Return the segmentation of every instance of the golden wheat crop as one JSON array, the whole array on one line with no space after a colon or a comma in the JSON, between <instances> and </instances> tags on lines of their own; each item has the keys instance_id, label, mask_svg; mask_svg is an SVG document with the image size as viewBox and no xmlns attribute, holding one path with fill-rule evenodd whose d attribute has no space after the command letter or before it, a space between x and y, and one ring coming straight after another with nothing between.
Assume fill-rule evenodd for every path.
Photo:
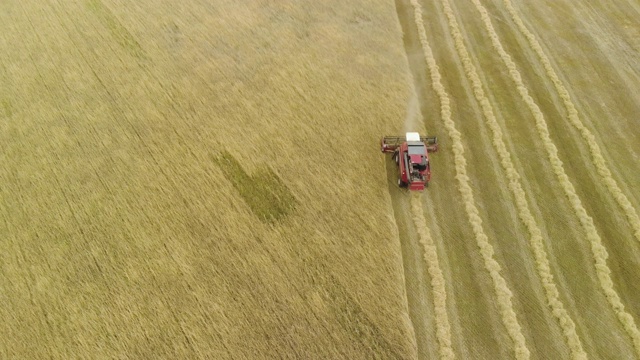
<instances>
[{"instance_id":1,"label":"golden wheat crop","mask_svg":"<svg viewBox=\"0 0 640 360\"><path fill-rule=\"evenodd\" d=\"M393 4L385 2L295 4L222 1L212 4L196 2L92 0L75 2L3 1L0 5L0 74L3 86L0 95L0 227L1 263L0 358L278 358L416 358L415 344L407 314L397 236L392 220L380 151L362 152L398 126L387 119L402 119L409 93L406 62ZM354 157L370 165L364 168L354 166Z\"/></svg>"},{"instance_id":2,"label":"golden wheat crop","mask_svg":"<svg viewBox=\"0 0 640 360\"><path fill-rule=\"evenodd\" d=\"M147 358L259 359L276 358L376 359L479 358L639 358L640 334L634 322L640 315L637 253L640 249L638 138L634 117L640 110L636 20L639 8L633 1L557 1L527 2L467 0L281 1L234 1L6 0L0 4L0 359ZM433 176L429 188L419 195L396 187L397 168L378 148L380 135L426 130L439 138L440 150L430 157Z\"/></svg>"}]
</instances>

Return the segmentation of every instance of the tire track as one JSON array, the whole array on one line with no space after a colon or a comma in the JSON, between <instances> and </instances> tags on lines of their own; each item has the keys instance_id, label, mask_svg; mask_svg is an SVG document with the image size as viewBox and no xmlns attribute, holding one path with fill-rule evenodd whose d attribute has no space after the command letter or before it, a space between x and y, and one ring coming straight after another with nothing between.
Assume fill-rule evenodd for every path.
<instances>
[{"instance_id":1,"label":"tire track","mask_svg":"<svg viewBox=\"0 0 640 360\"><path fill-rule=\"evenodd\" d=\"M486 9L478 0L472 0L480 14L494 48L500 56L517 88L519 94L530 110L535 120L536 128L546 151L553 170L584 230L590 243L595 262L596 273L600 284L612 308L626 331L632 339L637 355L640 356L640 332L636 327L634 319L625 309L619 296L615 290L611 275L611 271L606 262L608 255L591 217L585 209L572 183L564 170L564 166L558 155L558 151L550 136L546 121L539 107L530 95L514 62L504 49L497 34L494 29ZM447 6L451 16L453 15L447 0L442 0Z\"/></svg>"},{"instance_id":2,"label":"tire track","mask_svg":"<svg viewBox=\"0 0 640 360\"><path fill-rule=\"evenodd\" d=\"M436 333L439 346L440 359L455 359L455 354L452 347L452 340L451 329L448 317L446 303L446 292L444 276L440 267L436 247L432 238L424 216L419 194L412 194L411 201L413 220L419 236L419 241L424 249L423 257L428 266L428 270L431 280L433 295L436 329Z\"/></svg>"},{"instance_id":3,"label":"tire track","mask_svg":"<svg viewBox=\"0 0 640 360\"><path fill-rule=\"evenodd\" d=\"M480 80L462 41L462 36L454 36L456 43L456 48L462 60L466 75L471 81L474 88L474 94L481 106L493 139L492 144L500 158L500 162L508 180L508 187L514 197L516 207L518 212L518 216L529 232L529 240L535 260L537 273L541 280L547 301L562 330L573 359L586 359L586 354L576 330L576 326L560 299L560 294L554 279L547 253L545 249L545 240L541 230L532 213L531 208L522 185L520 176L515 167L503 138L503 133L497 120L491 104L485 94Z\"/></svg>"},{"instance_id":4,"label":"tire track","mask_svg":"<svg viewBox=\"0 0 640 360\"><path fill-rule=\"evenodd\" d=\"M428 40L423 21L422 7L417 0L411 0L420 39L430 74L433 88L439 97L441 108L441 115L446 129L452 142L452 150L454 154L454 162L458 184L458 188L463 198L465 209L483 259L485 267L490 274L496 294L496 298L503 322L509 335L514 343L516 359L527 359L531 356L511 301L512 294L500 272L501 268L498 262L493 258L494 250L484 231L478 208L476 207L472 189L470 185L470 180L466 170L466 160L460 132L456 128L452 116L449 96L441 82L441 76ZM449 6L447 17L451 26L451 10ZM462 43L460 39L455 43Z\"/></svg>"},{"instance_id":5,"label":"tire track","mask_svg":"<svg viewBox=\"0 0 640 360\"><path fill-rule=\"evenodd\" d=\"M436 321L432 306L432 291L429 283L427 266L424 262L419 242L419 236L411 218L410 198L403 189L399 188L396 183L398 174L397 165L390 157L386 157L385 161L388 189L391 199L392 213L398 236L401 255L405 294L408 317L410 321L410 329L411 340L415 345L416 359L433 359L438 357L438 350L435 345L438 341L434 330Z\"/></svg>"},{"instance_id":6,"label":"tire track","mask_svg":"<svg viewBox=\"0 0 640 360\"><path fill-rule=\"evenodd\" d=\"M607 188L624 212L637 240L640 241L640 219L636 210L623 192L614 178L603 156L600 148L593 133L584 125L579 116L576 108L567 89L559 78L550 61L534 34L527 28L522 19L517 13L510 0L503 0L506 8L515 24L518 28L538 57L546 72L563 102L568 114L567 116L569 121L580 133L588 146L592 159L598 174L603 180Z\"/></svg>"}]
</instances>

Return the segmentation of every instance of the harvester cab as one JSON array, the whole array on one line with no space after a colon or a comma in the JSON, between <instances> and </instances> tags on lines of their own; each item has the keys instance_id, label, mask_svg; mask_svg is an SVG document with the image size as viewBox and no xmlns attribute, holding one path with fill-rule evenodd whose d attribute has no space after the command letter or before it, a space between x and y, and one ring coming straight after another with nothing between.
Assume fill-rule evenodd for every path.
<instances>
[{"instance_id":1,"label":"harvester cab","mask_svg":"<svg viewBox=\"0 0 640 360\"><path fill-rule=\"evenodd\" d=\"M416 132L407 132L405 136L386 136L381 139L381 151L387 153L392 153L393 159L397 165L399 170L398 186L403 187L407 187L411 190L420 191L427 187L431 177L429 158L428 153L438 151L437 137L422 137Z\"/></svg>"}]
</instances>

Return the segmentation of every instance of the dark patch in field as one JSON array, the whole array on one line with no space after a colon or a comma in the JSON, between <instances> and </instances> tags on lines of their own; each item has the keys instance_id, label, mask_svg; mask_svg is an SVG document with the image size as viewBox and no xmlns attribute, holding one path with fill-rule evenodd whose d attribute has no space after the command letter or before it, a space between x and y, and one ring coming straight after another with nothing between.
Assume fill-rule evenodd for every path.
<instances>
[{"instance_id":1,"label":"dark patch in field","mask_svg":"<svg viewBox=\"0 0 640 360\"><path fill-rule=\"evenodd\" d=\"M1 103L0 104L2 108L2 112L0 112L0 116L4 117L9 118L13 115L12 105L10 101L7 99L2 99Z\"/></svg>"},{"instance_id":2,"label":"dark patch in field","mask_svg":"<svg viewBox=\"0 0 640 360\"><path fill-rule=\"evenodd\" d=\"M368 14L365 12L358 10L356 10L352 15L350 19L349 18L349 23L353 25L357 25L362 26L369 25L373 22L372 21Z\"/></svg>"},{"instance_id":3,"label":"dark patch in field","mask_svg":"<svg viewBox=\"0 0 640 360\"><path fill-rule=\"evenodd\" d=\"M133 56L140 59L145 58L146 54L138 42L130 32L122 24L108 7L107 7L99 0L87 0L87 6L98 18L103 25L108 28L112 35L124 49L128 51Z\"/></svg>"},{"instance_id":4,"label":"dark patch in field","mask_svg":"<svg viewBox=\"0 0 640 360\"><path fill-rule=\"evenodd\" d=\"M177 54L181 48L183 43L184 37L178 25L173 22L164 25L163 28L165 37L169 50Z\"/></svg>"},{"instance_id":5,"label":"dark patch in field","mask_svg":"<svg viewBox=\"0 0 640 360\"><path fill-rule=\"evenodd\" d=\"M286 216L295 208L297 201L289 190L272 170L268 168L259 169L254 175L248 175L237 160L233 156L227 152L223 152L215 161L219 165L225 176L232 184L253 212L261 221L268 222L274 222L280 220Z\"/></svg>"}]
</instances>

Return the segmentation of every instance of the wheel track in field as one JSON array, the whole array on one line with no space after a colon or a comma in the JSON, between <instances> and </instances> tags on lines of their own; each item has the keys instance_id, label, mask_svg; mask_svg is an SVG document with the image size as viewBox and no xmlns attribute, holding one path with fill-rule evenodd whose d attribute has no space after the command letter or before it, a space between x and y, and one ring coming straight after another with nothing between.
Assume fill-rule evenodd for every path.
<instances>
[{"instance_id":1,"label":"wheel track in field","mask_svg":"<svg viewBox=\"0 0 640 360\"><path fill-rule=\"evenodd\" d=\"M419 242L419 236L411 218L410 198L406 195L406 191L396 186L397 174L397 165L387 156L385 162L387 177L388 190L391 200L393 221L397 230L402 262L404 293L407 306L407 314L410 321L412 340L415 345L417 359L430 359L438 356L438 351L433 345L438 341L435 332L433 331L435 320L434 312L431 306L432 299L432 292L427 275L428 271L427 266L424 262Z\"/></svg>"},{"instance_id":2,"label":"wheel track in field","mask_svg":"<svg viewBox=\"0 0 640 360\"><path fill-rule=\"evenodd\" d=\"M510 55L505 51L493 26L486 8L477 0L472 0L480 14L484 25L491 40L493 47L497 52L507 68L508 72L516 87L521 98L526 104L535 120L535 125L554 172L585 232L590 243L592 252L595 262L595 267L598 279L608 301L625 330L632 339L636 353L640 358L640 332L636 326L633 317L626 311L625 307L615 289L611 276L611 271L606 262L608 254L591 216L587 212L572 183L564 170L564 166L558 155L558 151L550 136L546 121L543 114L533 98L529 94L528 90L523 81L520 73ZM442 0L442 2L448 4L448 0Z\"/></svg>"},{"instance_id":3,"label":"wheel track in field","mask_svg":"<svg viewBox=\"0 0 640 360\"><path fill-rule=\"evenodd\" d=\"M489 273L493 283L497 301L501 314L502 321L509 335L514 343L516 359L527 359L531 356L527 345L511 301L512 293L500 272L501 268L499 264L494 258L494 250L484 231L479 211L475 203L474 197L466 167L467 161L464 155L464 148L461 139L462 135L457 129L453 120L449 96L441 81L441 75L426 34L425 26L422 20L422 8L417 0L410 1L414 9L415 20L424 54L430 73L432 86L440 101L441 115L446 129L452 141L452 148L454 155L454 162L459 190L463 199L466 213L470 223L483 259L485 267Z\"/></svg>"},{"instance_id":4,"label":"wheel track in field","mask_svg":"<svg viewBox=\"0 0 640 360\"><path fill-rule=\"evenodd\" d=\"M436 329L436 333L439 347L440 359L455 359L455 354L452 347L452 340L451 329L446 306L446 289L444 276L439 264L437 250L424 216L419 194L412 194L411 201L411 207L413 219L419 237L419 241L422 246L424 251L423 255L430 277L433 295Z\"/></svg>"},{"instance_id":5,"label":"wheel track in field","mask_svg":"<svg viewBox=\"0 0 640 360\"><path fill-rule=\"evenodd\" d=\"M583 348L581 341L576 331L576 327L560 298L560 293L554 279L545 245L543 234L533 214L518 172L512 160L511 155L505 143L502 129L496 118L492 105L485 93L481 81L464 42L463 37L452 8L448 2L442 1L443 8L455 43L455 47L463 65L465 74L472 84L474 96L480 105L484 117L492 135L492 144L500 159L500 162L508 180L508 187L514 198L518 216L529 232L529 241L535 260L536 269L542 283L547 302L553 315L557 320L562 330L573 359L586 359L587 355Z\"/></svg>"},{"instance_id":6,"label":"wheel track in field","mask_svg":"<svg viewBox=\"0 0 640 360\"><path fill-rule=\"evenodd\" d=\"M592 133L584 124L581 119L568 91L554 69L549 58L545 53L542 47L533 33L528 29L519 15L513 6L511 0L503 0L505 6L513 21L538 57L547 75L553 84L565 107L568 113L567 117L569 121L580 133L588 146L592 160L598 174L603 180L607 188L625 214L629 223L633 230L635 238L640 242L640 218L636 210L623 192L614 178L602 154L601 149Z\"/></svg>"}]
</instances>

